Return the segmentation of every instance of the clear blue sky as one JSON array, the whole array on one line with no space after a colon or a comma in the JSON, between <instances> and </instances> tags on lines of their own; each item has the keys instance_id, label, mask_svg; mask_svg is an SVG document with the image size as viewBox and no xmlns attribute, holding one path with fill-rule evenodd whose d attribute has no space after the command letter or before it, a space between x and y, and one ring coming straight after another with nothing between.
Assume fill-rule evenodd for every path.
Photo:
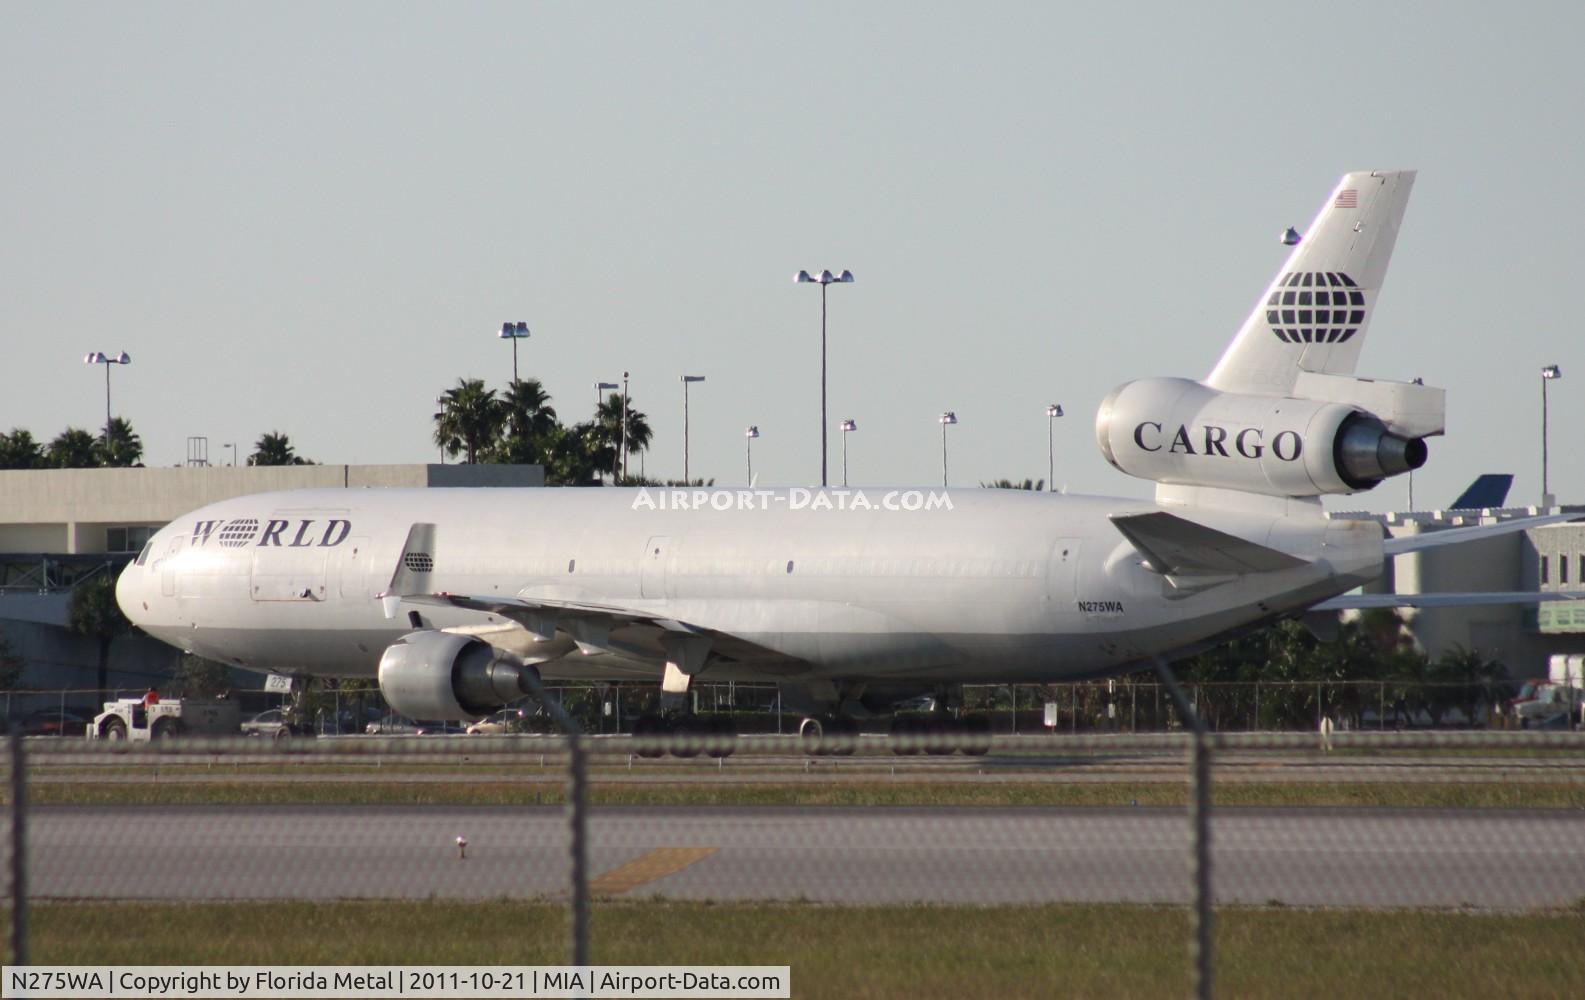
<instances>
[{"instance_id":1,"label":"clear blue sky","mask_svg":"<svg viewBox=\"0 0 1585 1000\"><path fill-rule=\"evenodd\" d=\"M508 381L511 348L492 334L506 318L530 323L521 369L543 379L564 416L586 417L597 380L632 372L633 397L657 431L648 474L681 475L681 372L708 376L692 393L692 471L741 482L745 424L759 424L754 466L766 485L818 479L818 289L790 283L798 268L852 268L858 282L830 291L832 466L840 468L840 417L859 420L850 460L855 483L933 483L940 475L939 411L958 412L950 443L954 484L1046 474L1046 403L1060 401L1056 479L1076 491L1144 495L1150 488L1107 467L1094 445L1094 408L1116 383L1147 374L1204 376L1281 261L1280 230L1307 223L1337 177L1349 169L1414 167L1421 171L1360 374L1425 380L1449 389L1449 429L1415 483L1421 505L1446 501L1479 471L1516 472L1515 499L1539 493L1539 367L1564 367L1552 394L1554 492L1584 502L1585 339L1574 330L1585 223L1585 71L1578 53L1585 7L1564 2L1527 4L818 4L7 4L0 13L0 101L6 162L0 201L1 430L21 425L40 437L103 423L103 371L81 363L88 350L130 351L134 364L114 372L114 406L143 436L149 465L179 464L189 435L207 435L212 459L278 428L308 457L333 464L429 461L433 398L461 375ZM1333 507L1401 505L1402 481Z\"/></svg>"}]
</instances>

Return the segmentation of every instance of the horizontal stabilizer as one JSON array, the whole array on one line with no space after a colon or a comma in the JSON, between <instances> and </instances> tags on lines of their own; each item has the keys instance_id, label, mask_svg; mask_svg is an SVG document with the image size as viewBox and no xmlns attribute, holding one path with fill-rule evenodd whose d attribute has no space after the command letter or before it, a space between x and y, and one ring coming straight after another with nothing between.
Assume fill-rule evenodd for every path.
<instances>
[{"instance_id":1,"label":"horizontal stabilizer","mask_svg":"<svg viewBox=\"0 0 1585 1000\"><path fill-rule=\"evenodd\" d=\"M1169 513L1159 512L1112 516L1111 521L1156 571L1168 576L1215 576L1277 571L1305 565L1305 561L1288 554L1199 524Z\"/></svg>"},{"instance_id":2,"label":"horizontal stabilizer","mask_svg":"<svg viewBox=\"0 0 1585 1000\"><path fill-rule=\"evenodd\" d=\"M1387 594L1354 594L1337 597L1313 606L1311 611L1363 610L1400 607L1429 608L1537 604L1558 601L1585 600L1585 592L1468 592L1463 593Z\"/></svg>"},{"instance_id":3,"label":"horizontal stabilizer","mask_svg":"<svg viewBox=\"0 0 1585 1000\"><path fill-rule=\"evenodd\" d=\"M1547 525L1580 519L1580 515L1575 512L1501 521L1493 524L1476 525L1388 538L1384 540L1383 547L1384 554L1389 557L1429 548L1462 543Z\"/></svg>"}]
</instances>

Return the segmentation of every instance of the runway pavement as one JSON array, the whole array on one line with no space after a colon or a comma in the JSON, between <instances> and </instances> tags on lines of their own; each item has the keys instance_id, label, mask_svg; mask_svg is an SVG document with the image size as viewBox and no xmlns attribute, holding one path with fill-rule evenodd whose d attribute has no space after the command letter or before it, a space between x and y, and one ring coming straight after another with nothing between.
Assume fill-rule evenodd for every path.
<instances>
[{"instance_id":1,"label":"runway pavement","mask_svg":"<svg viewBox=\"0 0 1585 1000\"><path fill-rule=\"evenodd\" d=\"M602 807L590 811L590 856L595 888L612 896L871 903L1185 902L1189 899L1187 823L1182 810L1149 808L1009 808ZM568 851L566 814L552 807L60 807L30 809L30 889L40 898L203 899L479 898L552 896L566 889ZM1555 810L1220 809L1214 815L1215 898L1225 903L1390 907L1425 906L1513 909L1573 905L1585 897L1585 812ZM465 860L454 843L460 835L468 841Z\"/></svg>"}]
</instances>

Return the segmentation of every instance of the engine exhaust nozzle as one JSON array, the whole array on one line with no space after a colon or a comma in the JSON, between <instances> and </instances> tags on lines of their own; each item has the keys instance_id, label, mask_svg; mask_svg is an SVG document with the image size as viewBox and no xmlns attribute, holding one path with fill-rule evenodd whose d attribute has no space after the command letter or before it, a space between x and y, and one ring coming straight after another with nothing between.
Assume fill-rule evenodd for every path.
<instances>
[{"instance_id":1,"label":"engine exhaust nozzle","mask_svg":"<svg viewBox=\"0 0 1585 1000\"><path fill-rule=\"evenodd\" d=\"M1368 489L1384 479L1420 468L1425 464L1429 453L1423 438L1404 438L1389 431L1378 418L1356 413L1346 421L1340 429L1335 442L1334 453L1337 468L1345 482L1355 489Z\"/></svg>"}]
</instances>

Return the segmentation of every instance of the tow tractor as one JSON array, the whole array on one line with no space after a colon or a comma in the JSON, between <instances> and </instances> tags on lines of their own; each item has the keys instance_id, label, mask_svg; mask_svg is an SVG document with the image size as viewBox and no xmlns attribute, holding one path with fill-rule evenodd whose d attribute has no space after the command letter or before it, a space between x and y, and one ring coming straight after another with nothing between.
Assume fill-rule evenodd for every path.
<instances>
[{"instance_id":1,"label":"tow tractor","mask_svg":"<svg viewBox=\"0 0 1585 1000\"><path fill-rule=\"evenodd\" d=\"M185 735L234 735L240 732L240 717L237 703L228 699L172 699L146 705L141 697L104 702L104 711L96 717L87 729L88 739L103 739L114 742L126 741L137 742L174 738Z\"/></svg>"}]
</instances>

